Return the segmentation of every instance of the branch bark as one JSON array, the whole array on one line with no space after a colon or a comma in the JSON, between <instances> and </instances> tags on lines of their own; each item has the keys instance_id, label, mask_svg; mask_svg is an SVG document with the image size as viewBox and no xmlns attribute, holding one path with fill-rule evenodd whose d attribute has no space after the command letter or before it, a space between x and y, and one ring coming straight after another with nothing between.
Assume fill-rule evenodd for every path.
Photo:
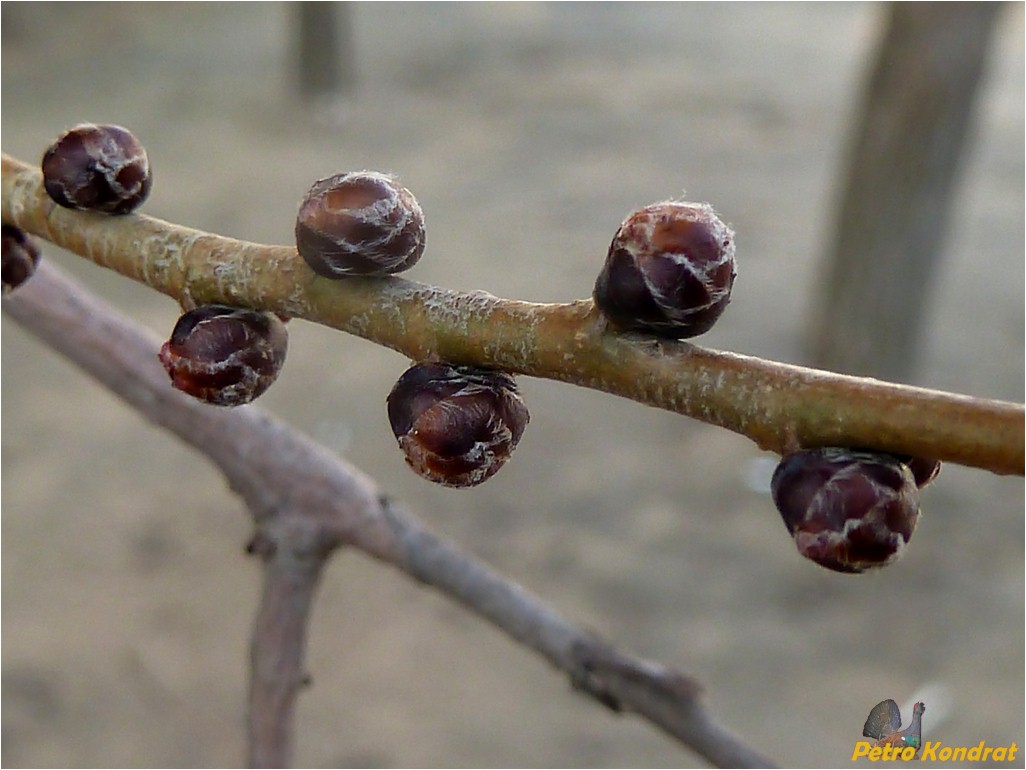
<instances>
[{"instance_id":1,"label":"branch bark","mask_svg":"<svg viewBox=\"0 0 1026 770\"><path fill-rule=\"evenodd\" d=\"M564 304L540 304L501 299L483 292L463 293L392 277L332 280L316 277L292 247L256 245L186 228L142 215L111 217L59 208L46 196L38 171L4 154L2 164L3 220L176 298L185 307L214 302L269 310L331 326L402 352L415 360L436 358L564 381L612 393L715 424L751 438L759 447L783 453L802 447L829 446L858 447L939 459L1008 474L1024 474L1026 436L1023 405L846 376L612 330L588 299Z\"/></svg>"},{"instance_id":2,"label":"branch bark","mask_svg":"<svg viewBox=\"0 0 1026 770\"><path fill-rule=\"evenodd\" d=\"M313 598L328 555L323 553L305 554L285 537L276 541L259 531L246 550L265 559L263 596L256 615L250 643L250 676L247 734L248 767L269 768L290 766L293 754L295 705L299 691L306 681L304 666L307 630Z\"/></svg>"},{"instance_id":3,"label":"branch bark","mask_svg":"<svg viewBox=\"0 0 1026 770\"><path fill-rule=\"evenodd\" d=\"M703 708L697 683L663 664L632 657L573 625L553 608L425 528L415 517L384 497L371 479L312 441L253 406L223 409L202 404L173 389L156 358L160 341L44 263L32 279L3 300L3 311L108 387L154 423L170 431L214 461L249 507L256 531L248 549L265 560L264 592L252 635L249 713L249 761L255 766L285 766L292 756L293 706L303 681L306 631L313 595L327 559L341 546L352 546L441 591L551 662L580 690L615 711L633 711L720 767L767 767L770 761L732 735Z\"/></svg>"}]
</instances>

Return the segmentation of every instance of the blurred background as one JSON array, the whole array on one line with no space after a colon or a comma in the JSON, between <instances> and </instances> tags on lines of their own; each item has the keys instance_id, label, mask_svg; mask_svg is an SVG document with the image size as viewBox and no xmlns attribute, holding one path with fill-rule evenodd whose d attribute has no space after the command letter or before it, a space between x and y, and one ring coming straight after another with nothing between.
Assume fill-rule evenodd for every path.
<instances>
[{"instance_id":1,"label":"blurred background","mask_svg":"<svg viewBox=\"0 0 1026 770\"><path fill-rule=\"evenodd\" d=\"M288 4L3 4L2 139L4 151L32 163L62 130L84 120L129 126L148 149L156 183L144 212L193 227L264 243L290 243L298 202L315 178L364 167L396 173L421 201L428 225L427 251L411 279L535 301L565 301L588 296L617 224L634 208L672 196L709 201L737 231L739 274L730 308L701 345L807 364L809 329L822 288L849 137L887 9L877 4L356 4L347 8L345 99L305 100L296 82L296 6ZM1024 533L1022 480L949 465L923 496L924 516L904 560L876 575L832 574L798 557L767 492L775 459L735 434L610 396L546 381L520 381L533 418L513 461L484 486L467 492L436 488L407 471L385 419L384 397L408 363L395 353L309 323L293 322L286 371L259 403L355 463L444 534L617 645L674 666L703 682L710 711L785 767L846 765L870 708L885 697L906 705L926 687L923 738L951 745L1024 745ZM260 566L243 556L249 517L214 470L5 319L2 326L3 512L3 765L10 766L212 766L242 762L248 633L259 591ZM637 719L616 717L577 695L545 664L445 599L357 553L342 553L328 569L314 611L308 658L313 684L299 699L296 760L299 766L691 766L701 760ZM990 44L943 249L922 316L924 332L912 381L926 386L1020 402L1024 395L1024 7L1003 7ZM172 300L49 246L43 254L163 337L179 314Z\"/></svg>"}]
</instances>

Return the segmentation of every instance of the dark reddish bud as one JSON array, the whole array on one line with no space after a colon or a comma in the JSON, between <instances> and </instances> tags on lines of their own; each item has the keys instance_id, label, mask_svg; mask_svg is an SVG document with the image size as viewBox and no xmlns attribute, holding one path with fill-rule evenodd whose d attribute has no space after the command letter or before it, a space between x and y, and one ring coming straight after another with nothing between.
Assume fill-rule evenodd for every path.
<instances>
[{"instance_id":1,"label":"dark reddish bud","mask_svg":"<svg viewBox=\"0 0 1026 770\"><path fill-rule=\"evenodd\" d=\"M350 275L382 275L400 272L410 268L420 259L426 243L423 213L412 193L389 176L375 172L364 171L340 174L315 182L300 205L295 232L298 252L317 274L330 278L338 278Z\"/></svg>"},{"instance_id":2,"label":"dark reddish bud","mask_svg":"<svg viewBox=\"0 0 1026 770\"><path fill-rule=\"evenodd\" d=\"M142 145L127 129L114 125L81 124L65 132L46 151L41 162L46 192L58 204L67 208L95 211L111 214L126 214L137 208L148 196L152 180L147 155Z\"/></svg>"},{"instance_id":3,"label":"dark reddish bud","mask_svg":"<svg viewBox=\"0 0 1026 770\"><path fill-rule=\"evenodd\" d=\"M821 448L799 451L783 458L774 474L771 487L774 501L801 554L827 568L841 572L856 573L889 564L899 558L912 535L919 516L918 490L912 473L907 466L892 456L837 448Z\"/></svg>"},{"instance_id":4,"label":"dark reddish bud","mask_svg":"<svg viewBox=\"0 0 1026 770\"><path fill-rule=\"evenodd\" d=\"M529 413L517 390L513 377L506 373L471 367L454 366L444 363L418 363L406 371L394 386L387 399L388 416L394 433L406 456L407 462L416 473L434 482L452 487L470 487L481 483L494 475L508 459L518 443L529 420Z\"/></svg>"},{"instance_id":5,"label":"dark reddish bud","mask_svg":"<svg viewBox=\"0 0 1026 770\"><path fill-rule=\"evenodd\" d=\"M40 257L39 248L35 240L19 228L11 225L2 224L2 278L3 294L8 293L22 284L34 273Z\"/></svg>"},{"instance_id":6,"label":"dark reddish bud","mask_svg":"<svg viewBox=\"0 0 1026 770\"><path fill-rule=\"evenodd\" d=\"M206 402L220 406L236 406L248 403L263 393L276 379L284 363L287 349L287 333L283 322L272 313L219 305L205 305L189 311L180 317L169 340L162 346L159 356L175 388Z\"/></svg>"},{"instance_id":7,"label":"dark reddish bud","mask_svg":"<svg viewBox=\"0 0 1026 770\"><path fill-rule=\"evenodd\" d=\"M734 235L707 204L668 201L651 205L633 213L622 223L611 244L605 264L595 284L594 299L601 311L616 325L629 330L637 330L675 339L694 337L709 330L728 304L736 273Z\"/></svg>"}]
</instances>

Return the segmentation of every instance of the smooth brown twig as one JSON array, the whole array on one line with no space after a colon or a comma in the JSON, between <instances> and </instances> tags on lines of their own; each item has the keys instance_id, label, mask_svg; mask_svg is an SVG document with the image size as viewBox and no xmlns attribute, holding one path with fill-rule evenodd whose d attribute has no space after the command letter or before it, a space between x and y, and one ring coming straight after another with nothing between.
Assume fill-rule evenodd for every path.
<instances>
[{"instance_id":1,"label":"smooth brown twig","mask_svg":"<svg viewBox=\"0 0 1026 770\"><path fill-rule=\"evenodd\" d=\"M4 154L2 219L175 298L186 307L213 302L270 310L337 328L402 352L414 360L436 358L559 380L604 391L715 424L751 438L759 447L783 453L805 445L858 447L934 458L1007 474L1024 474L1025 412L1023 405L851 377L709 349L685 342L665 341L610 330L589 299L563 304L540 304L501 299L482 292L460 292L395 278L356 278L334 281L315 276L292 247L258 245L201 232L141 215L111 217L59 208L44 194L38 171Z\"/></svg>"},{"instance_id":2,"label":"smooth brown twig","mask_svg":"<svg viewBox=\"0 0 1026 770\"><path fill-rule=\"evenodd\" d=\"M352 546L443 592L543 657L567 674L574 686L613 710L636 712L716 765L732 767L766 767L772 764L717 723L703 707L696 682L666 666L627 655L569 622L550 606L425 528L415 517L382 496L372 480L319 445L253 406L225 409L204 405L173 389L155 356L161 342L44 263L32 279L3 301L3 311L107 386L151 421L171 431L214 461L249 507L256 531L247 550L265 560L264 589L252 636L249 712L249 761L256 766L285 766L291 757L295 699L304 680L305 639L313 595L328 557L340 546Z\"/></svg>"}]
</instances>

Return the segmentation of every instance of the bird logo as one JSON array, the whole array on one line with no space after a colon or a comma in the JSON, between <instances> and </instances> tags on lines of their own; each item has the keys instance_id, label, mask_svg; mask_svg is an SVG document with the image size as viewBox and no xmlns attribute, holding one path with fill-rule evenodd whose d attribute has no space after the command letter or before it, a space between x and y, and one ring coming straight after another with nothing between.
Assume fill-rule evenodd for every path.
<instances>
[{"instance_id":1,"label":"bird logo","mask_svg":"<svg viewBox=\"0 0 1026 770\"><path fill-rule=\"evenodd\" d=\"M894 700L886 699L873 707L865 723L863 731L864 736L875 739L875 746L913 747L917 756L922 746L922 716L925 711L925 704L919 701L914 704L911 722L907 729L901 730L901 717L899 709Z\"/></svg>"}]
</instances>

